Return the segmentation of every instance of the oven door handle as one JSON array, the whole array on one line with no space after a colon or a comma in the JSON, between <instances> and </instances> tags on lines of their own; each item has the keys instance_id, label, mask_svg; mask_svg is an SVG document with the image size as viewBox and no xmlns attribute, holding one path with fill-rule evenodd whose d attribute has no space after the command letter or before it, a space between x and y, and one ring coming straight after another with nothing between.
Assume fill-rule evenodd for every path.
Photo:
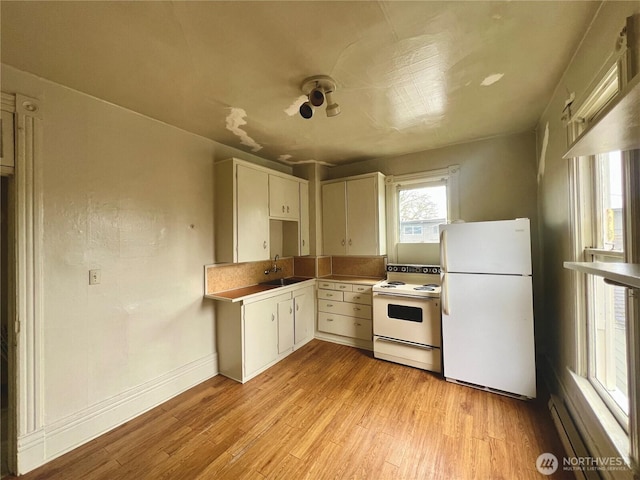
<instances>
[{"instance_id":1,"label":"oven door handle","mask_svg":"<svg viewBox=\"0 0 640 480\"><path fill-rule=\"evenodd\" d=\"M406 294L393 293L373 292L373 297L383 297L386 299L395 299L399 301L403 298L416 300L427 301L437 301L440 297L431 297L414 295Z\"/></svg>"},{"instance_id":2,"label":"oven door handle","mask_svg":"<svg viewBox=\"0 0 640 480\"><path fill-rule=\"evenodd\" d=\"M419 344L412 342L386 337L376 337L377 341L382 341L390 343L395 343L402 344L413 347L422 349L430 351L437 347L421 344Z\"/></svg>"},{"instance_id":3,"label":"oven door handle","mask_svg":"<svg viewBox=\"0 0 640 480\"><path fill-rule=\"evenodd\" d=\"M444 271L442 273L441 291L442 299L442 311L443 315L450 315L449 300L448 284L447 275Z\"/></svg>"}]
</instances>

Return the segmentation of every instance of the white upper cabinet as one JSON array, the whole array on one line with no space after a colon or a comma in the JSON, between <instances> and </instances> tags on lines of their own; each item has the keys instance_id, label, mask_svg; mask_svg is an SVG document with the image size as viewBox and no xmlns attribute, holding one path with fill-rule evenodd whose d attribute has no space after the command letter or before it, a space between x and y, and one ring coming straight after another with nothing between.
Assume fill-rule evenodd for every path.
<instances>
[{"instance_id":1,"label":"white upper cabinet","mask_svg":"<svg viewBox=\"0 0 640 480\"><path fill-rule=\"evenodd\" d=\"M323 255L344 255L346 252L346 182L342 181L322 185L322 214L323 224L322 228L323 236Z\"/></svg>"},{"instance_id":2,"label":"white upper cabinet","mask_svg":"<svg viewBox=\"0 0 640 480\"><path fill-rule=\"evenodd\" d=\"M300 255L302 256L311 254L309 245L310 235L309 205L309 187L307 182L301 182L300 185Z\"/></svg>"},{"instance_id":3,"label":"white upper cabinet","mask_svg":"<svg viewBox=\"0 0 640 480\"><path fill-rule=\"evenodd\" d=\"M287 178L275 175L269 175L269 213L271 217L292 220L299 220L300 216L300 199L299 188L300 182Z\"/></svg>"},{"instance_id":4,"label":"white upper cabinet","mask_svg":"<svg viewBox=\"0 0 640 480\"><path fill-rule=\"evenodd\" d=\"M268 173L260 169L253 168L248 164L232 158L215 164L215 233L214 231L216 263L257 261L269 259L270 254L269 243L269 217L268 204L269 200Z\"/></svg>"},{"instance_id":5,"label":"white upper cabinet","mask_svg":"<svg viewBox=\"0 0 640 480\"><path fill-rule=\"evenodd\" d=\"M385 189L384 184L384 177L380 172L342 179L323 182L322 189L323 246L325 255L386 255Z\"/></svg>"},{"instance_id":6,"label":"white upper cabinet","mask_svg":"<svg viewBox=\"0 0 640 480\"><path fill-rule=\"evenodd\" d=\"M215 211L214 226L216 263L235 263L266 260L272 257L272 251L288 255L308 255L309 231L308 190L308 182L279 172L238 159L232 158L215 163ZM302 201L304 212L300 213Z\"/></svg>"},{"instance_id":7,"label":"white upper cabinet","mask_svg":"<svg viewBox=\"0 0 640 480\"><path fill-rule=\"evenodd\" d=\"M269 245L268 184L268 175L264 172L243 166L237 165L237 262L244 262L269 259L270 255Z\"/></svg>"}]
</instances>

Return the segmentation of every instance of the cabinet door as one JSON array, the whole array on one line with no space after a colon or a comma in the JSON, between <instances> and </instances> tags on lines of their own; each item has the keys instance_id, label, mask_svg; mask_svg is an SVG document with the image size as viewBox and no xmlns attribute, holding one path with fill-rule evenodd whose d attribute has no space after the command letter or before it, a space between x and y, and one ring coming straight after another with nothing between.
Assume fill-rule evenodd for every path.
<instances>
[{"instance_id":1,"label":"cabinet door","mask_svg":"<svg viewBox=\"0 0 640 480\"><path fill-rule=\"evenodd\" d=\"M244 376L247 377L277 359L278 350L277 345L278 339L277 312L277 302L270 299L249 304L244 306Z\"/></svg>"},{"instance_id":2,"label":"cabinet door","mask_svg":"<svg viewBox=\"0 0 640 480\"><path fill-rule=\"evenodd\" d=\"M309 188L307 183L300 183L299 187L300 191L300 255L302 256L310 254L309 240L310 236L309 209Z\"/></svg>"},{"instance_id":3,"label":"cabinet door","mask_svg":"<svg viewBox=\"0 0 640 480\"><path fill-rule=\"evenodd\" d=\"M237 262L268 260L270 255L269 244L269 213L268 209L269 199L268 173L237 164Z\"/></svg>"},{"instance_id":4,"label":"cabinet door","mask_svg":"<svg viewBox=\"0 0 640 480\"><path fill-rule=\"evenodd\" d=\"M334 182L336 183L323 184L322 189L323 249L323 255L344 255L346 251L346 209L345 182Z\"/></svg>"},{"instance_id":5,"label":"cabinet door","mask_svg":"<svg viewBox=\"0 0 640 480\"><path fill-rule=\"evenodd\" d=\"M282 301L277 304L278 318L278 353L283 353L292 349L294 344L294 322L293 299Z\"/></svg>"},{"instance_id":6,"label":"cabinet door","mask_svg":"<svg viewBox=\"0 0 640 480\"><path fill-rule=\"evenodd\" d=\"M269 175L269 212L270 216L295 220L299 219L300 206L299 203L299 182L274 175Z\"/></svg>"},{"instance_id":7,"label":"cabinet door","mask_svg":"<svg viewBox=\"0 0 640 480\"><path fill-rule=\"evenodd\" d=\"M352 255L376 255L378 251L378 231L376 179L372 177L346 181L347 215L347 254Z\"/></svg>"},{"instance_id":8,"label":"cabinet door","mask_svg":"<svg viewBox=\"0 0 640 480\"><path fill-rule=\"evenodd\" d=\"M294 293L294 308L295 330L295 343L296 345L306 340L313 335L314 331L315 318L314 291L314 287L307 287Z\"/></svg>"}]
</instances>

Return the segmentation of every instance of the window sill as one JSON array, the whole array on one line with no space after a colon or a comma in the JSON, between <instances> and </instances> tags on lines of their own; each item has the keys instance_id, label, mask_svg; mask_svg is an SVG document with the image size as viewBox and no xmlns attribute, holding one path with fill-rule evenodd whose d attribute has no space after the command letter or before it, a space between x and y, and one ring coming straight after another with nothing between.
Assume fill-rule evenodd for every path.
<instances>
[{"instance_id":1,"label":"window sill","mask_svg":"<svg viewBox=\"0 0 640 480\"><path fill-rule=\"evenodd\" d=\"M591 274L603 277L607 280L611 281L615 284L629 288L640 288L640 264L599 262L564 262L564 267L584 273Z\"/></svg>"},{"instance_id":2,"label":"window sill","mask_svg":"<svg viewBox=\"0 0 640 480\"><path fill-rule=\"evenodd\" d=\"M595 457L621 457L629 468L626 472L615 471L609 472L609 476L605 475L604 478L633 479L629 455L630 449L629 438L627 434L614 417L591 384L586 378L582 377L567 369L570 381L567 387L569 397L567 403L574 419L591 455Z\"/></svg>"}]
</instances>

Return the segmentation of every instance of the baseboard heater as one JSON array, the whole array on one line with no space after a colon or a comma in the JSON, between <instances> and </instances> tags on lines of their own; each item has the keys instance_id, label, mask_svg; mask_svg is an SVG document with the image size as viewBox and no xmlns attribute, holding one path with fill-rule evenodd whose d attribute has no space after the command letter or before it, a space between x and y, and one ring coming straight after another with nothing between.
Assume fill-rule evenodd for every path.
<instances>
[{"instance_id":1,"label":"baseboard heater","mask_svg":"<svg viewBox=\"0 0 640 480\"><path fill-rule=\"evenodd\" d=\"M590 456L584 443L573 421L561 398L552 394L548 404L552 418L566 453L567 457L586 457ZM600 480L601 476L595 471L591 470L573 469L576 479L583 480ZM564 465L562 459L558 459L560 464L559 469Z\"/></svg>"}]
</instances>

